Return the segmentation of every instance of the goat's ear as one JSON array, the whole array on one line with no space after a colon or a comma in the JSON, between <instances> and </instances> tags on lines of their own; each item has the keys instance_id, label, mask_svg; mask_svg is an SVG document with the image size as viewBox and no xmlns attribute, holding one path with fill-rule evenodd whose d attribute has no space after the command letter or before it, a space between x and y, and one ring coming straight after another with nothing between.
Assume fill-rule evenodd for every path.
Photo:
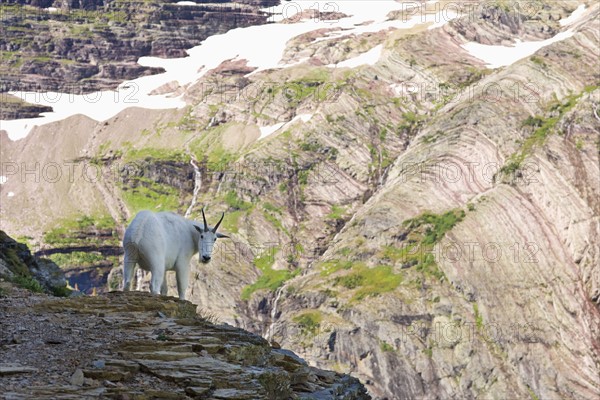
<instances>
[{"instance_id":1,"label":"goat's ear","mask_svg":"<svg viewBox=\"0 0 600 400\"><path fill-rule=\"evenodd\" d=\"M230 238L229 236L219 233L216 233L217 238Z\"/></svg>"},{"instance_id":2,"label":"goat's ear","mask_svg":"<svg viewBox=\"0 0 600 400\"><path fill-rule=\"evenodd\" d=\"M203 229L202 229L196 225L193 225L196 230L201 233L203 232Z\"/></svg>"}]
</instances>

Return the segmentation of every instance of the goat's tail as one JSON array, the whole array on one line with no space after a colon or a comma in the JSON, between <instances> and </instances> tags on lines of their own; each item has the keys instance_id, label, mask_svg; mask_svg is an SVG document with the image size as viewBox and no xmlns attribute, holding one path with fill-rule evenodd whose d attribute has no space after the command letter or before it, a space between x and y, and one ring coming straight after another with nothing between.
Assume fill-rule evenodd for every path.
<instances>
[{"instance_id":1,"label":"goat's tail","mask_svg":"<svg viewBox=\"0 0 600 400\"><path fill-rule=\"evenodd\" d=\"M134 276L135 268L139 258L139 251L137 245L133 242L129 242L124 245L124 257L123 280L123 290L127 291L131 290L131 284Z\"/></svg>"}]
</instances>

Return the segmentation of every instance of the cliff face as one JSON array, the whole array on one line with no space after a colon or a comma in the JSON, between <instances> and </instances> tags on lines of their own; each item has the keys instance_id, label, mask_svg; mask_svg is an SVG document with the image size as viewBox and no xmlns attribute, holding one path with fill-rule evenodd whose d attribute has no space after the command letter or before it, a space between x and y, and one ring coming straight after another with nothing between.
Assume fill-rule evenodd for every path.
<instances>
[{"instance_id":1,"label":"cliff face","mask_svg":"<svg viewBox=\"0 0 600 400\"><path fill-rule=\"evenodd\" d=\"M65 275L63 271L53 262L47 259L35 257L26 245L18 242L7 235L4 231L0 230L0 279L16 282L18 284L42 292L67 294Z\"/></svg>"},{"instance_id":2,"label":"cliff face","mask_svg":"<svg viewBox=\"0 0 600 400\"><path fill-rule=\"evenodd\" d=\"M0 317L3 322L0 331L0 386L5 398L67 399L84 398L128 398L144 396L148 398L175 399L323 399L339 398L350 399L369 399L364 388L355 378L311 367L289 350L271 347L265 339L228 325L219 325L197 316L195 305L170 298L153 296L146 293L112 293L99 297L81 297L65 300L52 299L28 294L24 291L3 288L11 292L0 299Z\"/></svg>"},{"instance_id":3,"label":"cliff face","mask_svg":"<svg viewBox=\"0 0 600 400\"><path fill-rule=\"evenodd\" d=\"M15 143L2 136L1 159L15 164L40 162L38 176L43 177L44 165L74 161L74 180L67 180L67 166L62 168L64 179L52 182L16 172L0 187L2 224L12 232L31 235L43 244L46 233L76 213L109 216L120 229L137 209L174 210L197 219L203 205L211 224L223 210L226 214L221 230L233 238L218 242L210 265L198 265L194 259L188 298L227 321L290 347L314 365L357 375L376 398L596 398L599 393L599 288L598 217L600 206L597 132L599 128L598 5L589 1L585 16L570 28L575 34L505 68L491 70L459 46L472 40L486 44L514 44L514 40L546 40L567 29L558 22L577 8L576 2L551 2L531 13L508 12L501 2L490 4L439 29L390 30L316 41L335 26L293 38L282 56L291 66L252 74L242 60L225 62L193 85L181 89L190 107L182 111L151 111L132 108L100 124L80 116L35 129L28 137ZM375 64L354 68L325 68L364 53L380 45L383 53ZM171 295L176 293L173 276L169 275ZM275 133L259 140L269 126ZM96 170L98 180L83 173ZM138 286L146 288L142 274Z\"/></svg>"}]
</instances>

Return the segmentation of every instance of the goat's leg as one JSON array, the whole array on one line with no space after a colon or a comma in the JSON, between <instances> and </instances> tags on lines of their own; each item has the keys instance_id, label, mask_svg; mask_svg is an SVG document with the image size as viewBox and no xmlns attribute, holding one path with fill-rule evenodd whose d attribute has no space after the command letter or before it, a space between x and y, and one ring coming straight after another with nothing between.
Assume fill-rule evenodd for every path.
<instances>
[{"instance_id":1,"label":"goat's leg","mask_svg":"<svg viewBox=\"0 0 600 400\"><path fill-rule=\"evenodd\" d=\"M123 291L127 291L131 290L131 285L134 275L136 265L138 260L136 254L138 253L127 247L125 249L124 261L123 276Z\"/></svg>"},{"instance_id":2,"label":"goat's leg","mask_svg":"<svg viewBox=\"0 0 600 400\"><path fill-rule=\"evenodd\" d=\"M151 275L150 289L151 293L156 294L160 294L163 283L165 280L165 268L163 259L161 257L161 261L157 262L156 260L153 260L150 265Z\"/></svg>"},{"instance_id":3,"label":"goat's leg","mask_svg":"<svg viewBox=\"0 0 600 400\"><path fill-rule=\"evenodd\" d=\"M163 277L163 282L161 286L160 294L166 296L168 292L168 287L166 275L166 270L165 273Z\"/></svg>"},{"instance_id":4,"label":"goat's leg","mask_svg":"<svg viewBox=\"0 0 600 400\"><path fill-rule=\"evenodd\" d=\"M176 272L176 276L178 293L180 300L185 300L186 292L189 282L189 276L190 270L189 265L189 261L186 263L178 261L175 268Z\"/></svg>"}]
</instances>

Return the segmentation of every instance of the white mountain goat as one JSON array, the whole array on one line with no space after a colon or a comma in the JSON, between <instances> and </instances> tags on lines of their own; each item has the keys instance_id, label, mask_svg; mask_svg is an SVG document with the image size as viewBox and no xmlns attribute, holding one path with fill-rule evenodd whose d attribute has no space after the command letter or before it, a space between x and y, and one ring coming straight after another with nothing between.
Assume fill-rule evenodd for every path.
<instances>
[{"instance_id":1,"label":"white mountain goat","mask_svg":"<svg viewBox=\"0 0 600 400\"><path fill-rule=\"evenodd\" d=\"M138 213L126 230L123 241L124 251L124 280L123 291L129 291L132 281L136 264L142 269L151 272L151 280L150 289L153 294L167 295L167 288L166 271L175 269L179 298L184 300L189 278L191 258L199 252L199 262L208 263L211 258L213 246L217 238L228 238L228 236L216 232L224 217L224 212L214 228L210 228L207 224L205 214L202 208L203 224L202 228L197 222L189 220L170 212L154 212L145 210Z\"/></svg>"}]
</instances>

